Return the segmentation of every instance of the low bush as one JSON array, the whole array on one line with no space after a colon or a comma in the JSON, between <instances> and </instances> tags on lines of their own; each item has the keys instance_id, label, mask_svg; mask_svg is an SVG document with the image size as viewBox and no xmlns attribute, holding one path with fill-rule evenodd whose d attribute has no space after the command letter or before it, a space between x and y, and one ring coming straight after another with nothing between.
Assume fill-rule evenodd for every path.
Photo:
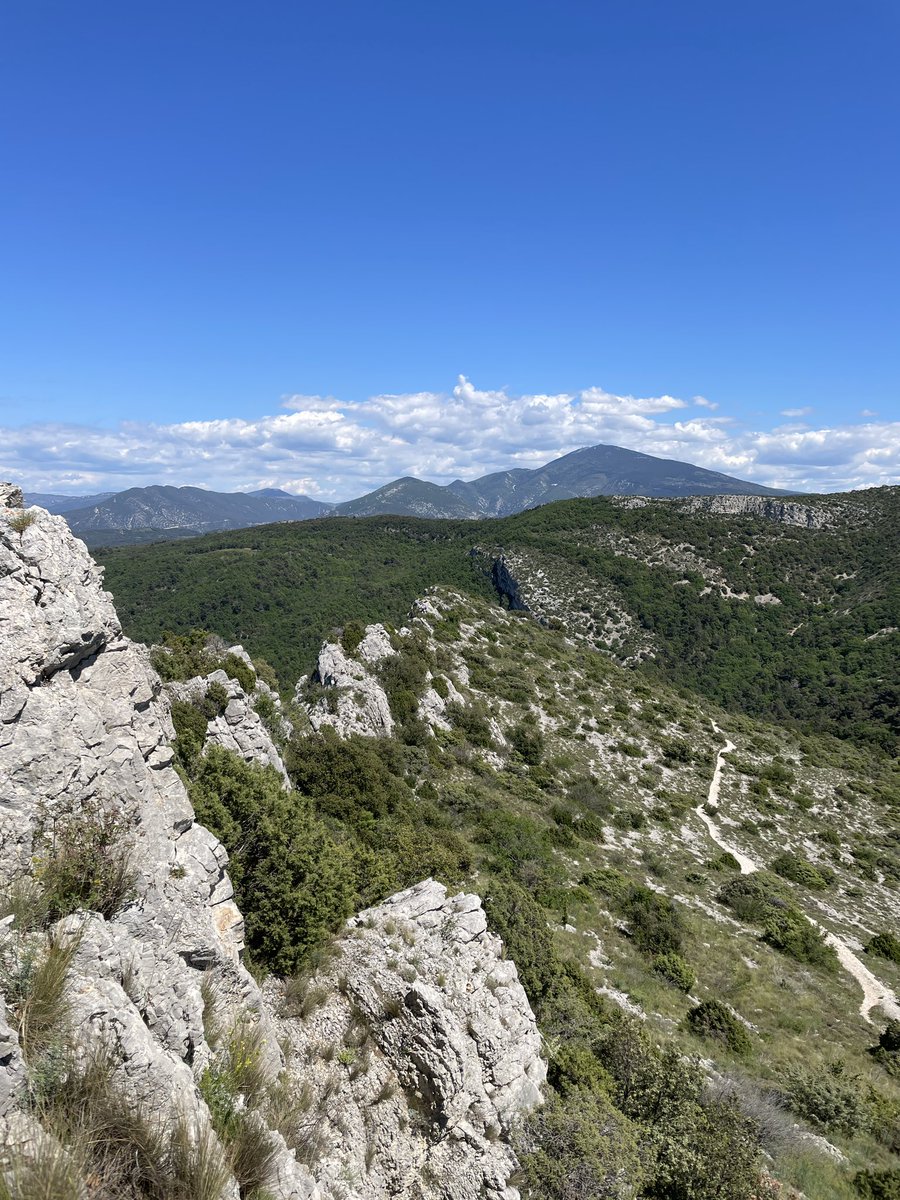
<instances>
[{"instance_id":1,"label":"low bush","mask_svg":"<svg viewBox=\"0 0 900 1200\"><path fill-rule=\"evenodd\" d=\"M892 933L888 931L882 931L873 936L865 946L866 953L872 954L889 960L900 965L900 940Z\"/></svg>"},{"instance_id":2,"label":"low bush","mask_svg":"<svg viewBox=\"0 0 900 1200\"><path fill-rule=\"evenodd\" d=\"M360 621L349 621L343 628L340 635L340 643L346 655L352 658L355 654L357 649L365 634L365 625Z\"/></svg>"},{"instance_id":3,"label":"low bush","mask_svg":"<svg viewBox=\"0 0 900 1200\"><path fill-rule=\"evenodd\" d=\"M558 991L561 985L562 977L544 911L526 891L515 882L498 881L492 883L489 891L484 897L484 905L491 928L501 937L507 954L515 962L520 980L532 1001L536 1003Z\"/></svg>"},{"instance_id":4,"label":"low bush","mask_svg":"<svg viewBox=\"0 0 900 1200\"><path fill-rule=\"evenodd\" d=\"M323 823L313 815L305 798L284 788L282 778L274 768L251 765L215 745L198 763L196 778L190 784L190 795L198 819L223 841L230 854L229 872L245 919L247 945L252 956L269 969L283 975L293 974L314 947L330 936L353 909L357 894L357 881L352 852L332 837Z\"/></svg>"},{"instance_id":5,"label":"low bush","mask_svg":"<svg viewBox=\"0 0 900 1200\"><path fill-rule=\"evenodd\" d=\"M537 726L524 723L519 723L507 732L506 736L512 748L526 764L536 766L541 762L544 754L545 741L543 733Z\"/></svg>"},{"instance_id":6,"label":"low bush","mask_svg":"<svg viewBox=\"0 0 900 1200\"><path fill-rule=\"evenodd\" d=\"M834 1061L821 1068L789 1068L784 1075L784 1091L790 1107L802 1117L821 1130L853 1136L867 1126L867 1109L865 1097L858 1077L848 1075L842 1061Z\"/></svg>"},{"instance_id":7,"label":"low bush","mask_svg":"<svg viewBox=\"0 0 900 1200\"><path fill-rule=\"evenodd\" d=\"M749 923L761 923L773 909L787 907L784 885L765 872L760 871L749 875L742 875L726 882L718 892L717 899L731 909L738 918Z\"/></svg>"},{"instance_id":8,"label":"low bush","mask_svg":"<svg viewBox=\"0 0 900 1200\"><path fill-rule=\"evenodd\" d=\"M688 1012L686 1022L691 1032L700 1037L720 1042L738 1056L745 1057L751 1053L753 1046L747 1029L726 1005L716 1000L709 1000L697 1005Z\"/></svg>"},{"instance_id":9,"label":"low bush","mask_svg":"<svg viewBox=\"0 0 900 1200\"><path fill-rule=\"evenodd\" d=\"M636 947L644 953L654 957L680 951L683 929L683 922L674 902L667 897L659 894L644 886L631 884L620 903L619 910L629 924L629 932Z\"/></svg>"},{"instance_id":10,"label":"low bush","mask_svg":"<svg viewBox=\"0 0 900 1200\"><path fill-rule=\"evenodd\" d=\"M865 1170L857 1172L852 1180L854 1188L862 1200L900 1200L900 1169L879 1170Z\"/></svg>"},{"instance_id":11,"label":"low bush","mask_svg":"<svg viewBox=\"0 0 900 1200\"><path fill-rule=\"evenodd\" d=\"M43 894L47 920L52 922L81 909L97 912L109 920L131 899L135 880L129 841L130 823L124 811L103 805L100 801L86 801L77 809L57 814L43 814L34 841L34 875Z\"/></svg>"},{"instance_id":12,"label":"low bush","mask_svg":"<svg viewBox=\"0 0 900 1200\"><path fill-rule=\"evenodd\" d=\"M771 864L771 870L780 876L812 890L825 890L833 881L833 875L815 866L803 858L790 852L785 852L774 860Z\"/></svg>"},{"instance_id":13,"label":"low bush","mask_svg":"<svg viewBox=\"0 0 900 1200\"><path fill-rule=\"evenodd\" d=\"M525 1121L519 1144L520 1173L516 1181L526 1199L542 1200L622 1200L635 1194L643 1174L639 1132L602 1092L575 1087L568 1090L564 1096L554 1095Z\"/></svg>"},{"instance_id":14,"label":"low bush","mask_svg":"<svg viewBox=\"0 0 900 1200\"><path fill-rule=\"evenodd\" d=\"M195 629L186 634L176 635L170 632L163 633L159 644L154 646L150 662L164 681L183 681L221 669L239 684L245 692L251 693L256 687L256 673L239 655L224 652L224 643L202 630Z\"/></svg>"},{"instance_id":15,"label":"low bush","mask_svg":"<svg viewBox=\"0 0 900 1200\"><path fill-rule=\"evenodd\" d=\"M704 865L706 869L716 871L740 871L740 864L736 857L728 851L724 851L713 859L707 861Z\"/></svg>"},{"instance_id":16,"label":"low bush","mask_svg":"<svg viewBox=\"0 0 900 1200\"><path fill-rule=\"evenodd\" d=\"M474 702L467 704L453 702L445 706L445 717L456 731L476 748L489 748L493 743L493 736L490 729L488 709L482 704Z\"/></svg>"},{"instance_id":17,"label":"low bush","mask_svg":"<svg viewBox=\"0 0 900 1200\"><path fill-rule=\"evenodd\" d=\"M800 962L834 971L839 963L834 949L826 943L825 938L799 910L789 907L785 910L771 912L765 920L763 928L763 941Z\"/></svg>"},{"instance_id":18,"label":"low bush","mask_svg":"<svg viewBox=\"0 0 900 1200\"><path fill-rule=\"evenodd\" d=\"M877 1046L870 1048L869 1053L891 1076L900 1077L900 1021L891 1020L879 1036L879 1042Z\"/></svg>"},{"instance_id":19,"label":"low bush","mask_svg":"<svg viewBox=\"0 0 900 1200\"><path fill-rule=\"evenodd\" d=\"M685 993L689 993L694 984L696 977L694 971L683 957L676 953L670 952L657 956L653 961L653 970L679 990Z\"/></svg>"}]
</instances>

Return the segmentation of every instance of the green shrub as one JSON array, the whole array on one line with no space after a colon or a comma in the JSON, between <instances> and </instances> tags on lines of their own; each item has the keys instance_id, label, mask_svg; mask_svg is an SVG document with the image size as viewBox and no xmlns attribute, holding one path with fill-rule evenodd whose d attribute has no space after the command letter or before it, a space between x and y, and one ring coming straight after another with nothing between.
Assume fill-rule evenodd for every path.
<instances>
[{"instance_id":1,"label":"green shrub","mask_svg":"<svg viewBox=\"0 0 900 1200\"><path fill-rule=\"evenodd\" d=\"M619 904L619 910L629 924L630 935L636 947L644 953L654 957L680 951L683 926L681 916L672 900L641 885L632 884Z\"/></svg>"},{"instance_id":2,"label":"green shrub","mask_svg":"<svg viewBox=\"0 0 900 1200\"><path fill-rule=\"evenodd\" d=\"M208 719L200 707L190 701L180 700L173 700L171 704L171 714L176 736L174 747L177 763L190 774L202 752L206 737Z\"/></svg>"},{"instance_id":3,"label":"green shrub","mask_svg":"<svg viewBox=\"0 0 900 1200\"><path fill-rule=\"evenodd\" d=\"M676 953L672 952L660 955L653 960L653 970L682 992L689 993L694 984L696 976L693 970L683 957Z\"/></svg>"},{"instance_id":4,"label":"green shrub","mask_svg":"<svg viewBox=\"0 0 900 1200\"><path fill-rule=\"evenodd\" d=\"M313 799L320 811L343 820L367 822L394 812L403 807L413 797L410 789L403 779L403 764L397 746L391 742L357 736L342 740L331 728L326 727L316 736L294 736L286 750L285 763L293 784L300 793Z\"/></svg>"},{"instance_id":5,"label":"green shrub","mask_svg":"<svg viewBox=\"0 0 900 1200\"><path fill-rule=\"evenodd\" d=\"M358 649L360 643L365 635L365 625L360 621L349 621L343 628L340 637L340 643L345 653L349 657L353 657Z\"/></svg>"},{"instance_id":6,"label":"green shrub","mask_svg":"<svg viewBox=\"0 0 900 1200\"><path fill-rule=\"evenodd\" d=\"M878 1045L869 1049L869 1053L891 1076L900 1077L900 1021L890 1020L880 1035Z\"/></svg>"},{"instance_id":7,"label":"green shrub","mask_svg":"<svg viewBox=\"0 0 900 1200\"><path fill-rule=\"evenodd\" d=\"M800 962L834 971L838 964L834 949L826 943L824 935L814 927L806 917L796 909L789 906L782 911L772 910L763 923L763 941Z\"/></svg>"},{"instance_id":8,"label":"green shrub","mask_svg":"<svg viewBox=\"0 0 900 1200\"><path fill-rule=\"evenodd\" d=\"M667 765L680 765L690 763L694 757L691 745L684 739L665 738L663 742L663 755Z\"/></svg>"},{"instance_id":9,"label":"green shrub","mask_svg":"<svg viewBox=\"0 0 900 1200\"><path fill-rule=\"evenodd\" d=\"M900 940L892 932L882 931L873 936L865 946L866 952L889 960L900 965Z\"/></svg>"},{"instance_id":10,"label":"green shrub","mask_svg":"<svg viewBox=\"0 0 900 1200\"><path fill-rule=\"evenodd\" d=\"M640 809L630 809L620 808L613 814L612 823L616 828L623 830L639 830L645 825L646 819L645 815Z\"/></svg>"},{"instance_id":11,"label":"green shrub","mask_svg":"<svg viewBox=\"0 0 900 1200\"><path fill-rule=\"evenodd\" d=\"M747 1030L727 1006L716 1000L709 1000L697 1005L688 1012L686 1019L687 1027L697 1036L722 1043L738 1056L745 1057L752 1052L752 1042Z\"/></svg>"},{"instance_id":12,"label":"green shrub","mask_svg":"<svg viewBox=\"0 0 900 1200\"><path fill-rule=\"evenodd\" d=\"M831 827L826 827L817 832L815 836L825 844L833 847L839 849L841 845L841 838L835 829Z\"/></svg>"},{"instance_id":13,"label":"green shrub","mask_svg":"<svg viewBox=\"0 0 900 1200\"><path fill-rule=\"evenodd\" d=\"M790 1107L802 1117L824 1131L854 1136L867 1126L867 1108L864 1095L858 1077L848 1075L842 1061L834 1061L821 1068L789 1068L784 1072L785 1093Z\"/></svg>"},{"instance_id":14,"label":"green shrub","mask_svg":"<svg viewBox=\"0 0 900 1200\"><path fill-rule=\"evenodd\" d=\"M760 871L749 875L743 875L730 880L724 884L717 894L717 899L731 909L738 918L749 923L761 923L773 909L786 907L786 892L783 884L765 872Z\"/></svg>"},{"instance_id":15,"label":"green shrub","mask_svg":"<svg viewBox=\"0 0 900 1200\"><path fill-rule=\"evenodd\" d=\"M865 1170L857 1172L853 1178L853 1186L862 1200L900 1200L900 1169L895 1168L879 1171Z\"/></svg>"},{"instance_id":16,"label":"green shrub","mask_svg":"<svg viewBox=\"0 0 900 1200\"><path fill-rule=\"evenodd\" d=\"M833 880L833 876L824 872L803 858L790 852L785 852L774 860L771 864L771 870L782 877L813 890L824 890Z\"/></svg>"},{"instance_id":17,"label":"green shrub","mask_svg":"<svg viewBox=\"0 0 900 1200\"><path fill-rule=\"evenodd\" d=\"M557 991L561 985L562 977L544 911L526 891L516 883L498 880L492 883L489 891L484 897L484 907L491 927L502 939L506 953L516 964L519 978L532 1001L537 1002Z\"/></svg>"},{"instance_id":18,"label":"green shrub","mask_svg":"<svg viewBox=\"0 0 900 1200\"><path fill-rule=\"evenodd\" d=\"M447 705L445 709L445 717L459 733L475 747L488 748L494 743L488 719L488 711L482 703L473 701L469 704L454 702Z\"/></svg>"},{"instance_id":19,"label":"green shrub","mask_svg":"<svg viewBox=\"0 0 900 1200\"><path fill-rule=\"evenodd\" d=\"M221 640L213 638L203 630L193 629L189 633L178 635L168 632L163 633L159 644L153 647L150 662L164 681L185 680L209 674L218 669L223 669L230 678L238 682L245 692L251 693L256 687L256 674L240 656L210 648L210 642L222 646Z\"/></svg>"},{"instance_id":20,"label":"green shrub","mask_svg":"<svg viewBox=\"0 0 900 1200\"><path fill-rule=\"evenodd\" d=\"M545 740L542 731L536 726L523 723L518 723L506 735L512 748L522 759L526 764L536 766L543 760Z\"/></svg>"},{"instance_id":21,"label":"green shrub","mask_svg":"<svg viewBox=\"0 0 900 1200\"><path fill-rule=\"evenodd\" d=\"M526 1198L537 1200L622 1200L635 1195L643 1175L639 1130L601 1092L573 1086L562 1096L554 1095L526 1120L519 1144L520 1173L515 1181Z\"/></svg>"},{"instance_id":22,"label":"green shrub","mask_svg":"<svg viewBox=\"0 0 900 1200\"><path fill-rule=\"evenodd\" d=\"M751 1200L760 1174L760 1130L729 1100L717 1100L706 1092L703 1072L696 1061L683 1058L672 1046L660 1052L637 1022L619 1019L598 1045L598 1052L614 1080L613 1098L626 1115L640 1124L648 1177L641 1195L656 1200Z\"/></svg>"},{"instance_id":23,"label":"green shrub","mask_svg":"<svg viewBox=\"0 0 900 1200\"><path fill-rule=\"evenodd\" d=\"M205 694L205 714L211 719L224 713L229 701L228 689L220 682L215 679L208 684Z\"/></svg>"},{"instance_id":24,"label":"green shrub","mask_svg":"<svg viewBox=\"0 0 900 1200\"><path fill-rule=\"evenodd\" d=\"M603 867L583 874L579 882L591 890L619 902L624 899L630 885L626 876L613 867Z\"/></svg>"},{"instance_id":25,"label":"green shrub","mask_svg":"<svg viewBox=\"0 0 900 1200\"><path fill-rule=\"evenodd\" d=\"M703 864L706 869L716 871L740 871L740 864L736 857L728 851L724 851L719 855Z\"/></svg>"},{"instance_id":26,"label":"green shrub","mask_svg":"<svg viewBox=\"0 0 900 1200\"><path fill-rule=\"evenodd\" d=\"M294 792L284 790L282 777L272 768L248 764L231 753L213 745L200 762L189 792L198 819L222 840L230 854L229 872L245 919L247 945L253 957L269 969L283 975L294 973L310 950L327 938L353 910L356 892L353 858L347 848L337 843L310 810L309 802Z\"/></svg>"}]
</instances>

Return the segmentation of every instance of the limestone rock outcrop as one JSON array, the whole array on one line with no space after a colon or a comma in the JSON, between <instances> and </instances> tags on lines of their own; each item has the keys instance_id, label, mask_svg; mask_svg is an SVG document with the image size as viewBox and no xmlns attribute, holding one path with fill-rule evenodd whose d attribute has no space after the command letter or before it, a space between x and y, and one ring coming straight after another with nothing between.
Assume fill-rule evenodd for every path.
<instances>
[{"instance_id":1,"label":"limestone rock outcrop","mask_svg":"<svg viewBox=\"0 0 900 1200\"><path fill-rule=\"evenodd\" d=\"M279 751L269 731L256 710L254 702L260 692L264 693L276 712L280 709L280 700L263 681L258 681L253 695L248 695L238 681L231 679L223 669L218 669L205 676L198 676L183 682L172 682L166 685L167 693L175 700L195 701L204 698L211 684L217 684L225 690L227 701L223 710L208 721L204 746L216 745L234 753L247 762L275 768L288 784L287 773ZM283 731L291 728L284 717L279 717ZM241 648L236 646L228 652L233 653Z\"/></svg>"},{"instance_id":2,"label":"limestone rock outcrop","mask_svg":"<svg viewBox=\"0 0 900 1200\"><path fill-rule=\"evenodd\" d=\"M449 896L441 885L428 880L351 919L330 963L298 1001L306 1017L283 1022L282 1033L291 1046L290 1062L299 1064L299 1080L314 1092L320 1119L315 1134L326 1146L318 1173L323 1185L353 1180L348 1196L361 1200L510 1199L517 1194L507 1183L515 1162L507 1138L522 1112L537 1106L546 1074L539 1034L513 962L503 958L500 940L489 932L479 897L472 895Z\"/></svg>"},{"instance_id":3,"label":"limestone rock outcrop","mask_svg":"<svg viewBox=\"0 0 900 1200\"><path fill-rule=\"evenodd\" d=\"M331 725L343 738L357 733L366 736L388 736L394 731L394 722L385 690L378 678L374 668L386 658L394 654L389 635L382 624L368 626L364 636L352 655L348 654L340 643L325 643L320 651L313 680L328 690L327 695L310 702L304 689L305 680L298 684L294 702L305 708L315 730Z\"/></svg>"},{"instance_id":4,"label":"limestone rock outcrop","mask_svg":"<svg viewBox=\"0 0 900 1200\"><path fill-rule=\"evenodd\" d=\"M110 817L128 886L109 916L77 909L46 927L20 927L0 910L0 1146L34 1155L48 1139L27 1100L34 1066L20 1046L16 996L28 969L55 945L72 949L66 973L67 1034L82 1061L97 1052L112 1056L118 1095L172 1129L184 1121L191 1137L218 1144L204 1086L233 1030L245 1029L268 1085L314 1100L291 1125L268 1102L251 1112L271 1150L265 1193L275 1200L380 1200L395 1196L418 1200L512 1199L508 1182L514 1161L507 1136L519 1112L537 1103L544 1072L535 1018L497 939L488 933L478 897L453 897L430 880L351 921L317 987L324 995L312 1014L287 1015L276 980L261 988L242 964L243 920L234 901L224 846L198 823L174 766L169 699L144 648L125 639L99 570L62 520L39 509L22 510L19 490L3 485L0 491L0 616L0 901L13 882L33 883L35 863L45 861L57 832ZM253 762L272 755L254 731L249 699L226 677L228 704L209 735ZM346 672L365 671L392 650L386 632L369 631ZM237 1182L228 1178L219 1200L238 1200Z\"/></svg>"},{"instance_id":5,"label":"limestone rock outcrop","mask_svg":"<svg viewBox=\"0 0 900 1200\"><path fill-rule=\"evenodd\" d=\"M828 528L833 522L834 516L824 509L797 501L771 497L748 495L715 495L690 497L685 500L673 502L684 511L714 515L759 517L784 524L814 529Z\"/></svg>"}]
</instances>

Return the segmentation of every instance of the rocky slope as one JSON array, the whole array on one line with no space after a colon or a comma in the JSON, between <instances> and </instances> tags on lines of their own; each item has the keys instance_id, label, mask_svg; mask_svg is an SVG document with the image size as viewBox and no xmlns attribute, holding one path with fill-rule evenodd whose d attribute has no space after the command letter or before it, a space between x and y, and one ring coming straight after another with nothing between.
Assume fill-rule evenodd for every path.
<instances>
[{"instance_id":1,"label":"rocky slope","mask_svg":"<svg viewBox=\"0 0 900 1200\"><path fill-rule=\"evenodd\" d=\"M313 702L341 734L387 738L376 724L342 723L340 691L365 678L393 711L393 741L410 741L434 766L417 785L417 798L455 814L455 831L466 831L485 868L511 876L540 898L561 955L582 965L595 991L638 1020L649 1036L677 1040L686 1054L701 1053L707 1069L748 1101L763 1124L783 1122L790 1147L771 1148L778 1178L802 1185L805 1195L851 1196L853 1172L864 1167L893 1168L897 1144L880 1120L862 1115L867 1103L900 1115L896 1077L875 1064L873 1046L886 1022L899 1012L900 960L879 952L873 943L880 931L894 929L900 913L900 861L896 828L900 766L833 739L805 737L714 709L588 651L573 631L445 589L434 589L414 605L403 627L389 632L390 657L364 664L358 650L370 637L383 639L383 626L354 631L349 647L327 643L320 657L318 689ZM680 983L670 979L654 950L641 949L639 922L622 901L630 888L645 906L682 924L673 951L687 969ZM684 1035L696 1005L722 1004L752 1039L737 1068L727 1049ZM819 1085L858 1105L858 1120L843 1122L808 1099ZM548 1046L571 1035L570 1013L556 1030L544 1009L540 1013ZM346 665L343 683L321 667L339 656ZM753 904L741 905L744 888L755 889ZM401 692L413 685L418 708Z\"/></svg>"},{"instance_id":2,"label":"rocky slope","mask_svg":"<svg viewBox=\"0 0 900 1200\"><path fill-rule=\"evenodd\" d=\"M0 490L0 727L0 873L4 914L0 939L0 1144L6 1148L1 1166L14 1195L29 1195L27 1180L57 1169L71 1181L70 1195L97 1194L97 1170L51 1120L57 1104L102 1059L110 1111L150 1122L168 1138L158 1165L164 1196L315 1198L512 1198L509 1133L518 1111L537 1102L544 1072L534 1020L514 968L487 927L477 896L450 897L429 881L352 920L334 947L333 969L315 982L315 1003L296 1006L273 980L263 990L241 964L243 921L234 901L223 846L196 821L172 757L169 703L144 648L125 639L97 568L61 518L23 507L19 490L5 485ZM245 725L244 698L229 688L219 741ZM261 1149L262 1177L249 1184L236 1146ZM62 963L61 989L51 1005L47 967ZM397 931L416 959L392 948ZM113 893L96 889L118 867ZM94 855L87 867L77 859L86 846ZM44 1025L35 1024L39 1000L45 1007Z\"/></svg>"}]
</instances>

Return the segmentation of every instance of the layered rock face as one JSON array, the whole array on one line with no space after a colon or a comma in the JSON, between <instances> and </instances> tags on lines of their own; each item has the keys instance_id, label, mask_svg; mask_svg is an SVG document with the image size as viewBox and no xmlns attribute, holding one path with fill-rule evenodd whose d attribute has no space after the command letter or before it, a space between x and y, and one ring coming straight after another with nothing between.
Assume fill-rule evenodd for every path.
<instances>
[{"instance_id":1,"label":"layered rock face","mask_svg":"<svg viewBox=\"0 0 900 1200\"><path fill-rule=\"evenodd\" d=\"M366 736L388 736L393 732L394 723L386 693L374 670L380 662L394 654L389 635L381 624L367 626L365 634L352 656L338 643L325 643L320 651L314 680L329 689L329 696L306 706L312 726L317 730L327 725L332 726L343 738L357 733ZM295 698L298 704L304 704L303 684L301 680Z\"/></svg>"},{"instance_id":2,"label":"layered rock face","mask_svg":"<svg viewBox=\"0 0 900 1200\"><path fill-rule=\"evenodd\" d=\"M691 497L684 501L674 502L685 511L693 513L707 513L714 515L747 516L758 517L784 524L815 529L825 529L833 523L833 515L822 509L798 501L751 495L716 495Z\"/></svg>"},{"instance_id":3,"label":"layered rock face","mask_svg":"<svg viewBox=\"0 0 900 1200\"><path fill-rule=\"evenodd\" d=\"M419 1198L482 1197L510 1200L519 1194L506 1183L515 1164L507 1139L522 1113L538 1105L547 1068L540 1055L540 1036L513 962L503 959L501 941L490 933L477 895L448 896L442 886L430 879L351 919L328 966L295 997L271 987L272 1007L299 1008L305 1018L282 1021L282 1033L313 1097L317 1118L313 1135L322 1145L317 1177L338 1196L341 1180L358 1180L353 1195L414 1200Z\"/></svg>"},{"instance_id":4,"label":"layered rock face","mask_svg":"<svg viewBox=\"0 0 900 1200\"><path fill-rule=\"evenodd\" d=\"M198 676L184 682L172 682L167 685L166 690L172 699L193 702L205 696L211 684L217 684L224 689L228 701L221 713L208 721L204 746L215 745L236 754L246 762L276 768L287 785L288 777L278 748L254 707L254 696L248 696L240 684L220 668L204 676ZM257 692L263 690L274 706L280 707L280 702L263 681L257 681ZM287 719L278 715L285 733L288 737L292 731ZM229 648L228 653L243 652L241 647Z\"/></svg>"},{"instance_id":5,"label":"layered rock face","mask_svg":"<svg viewBox=\"0 0 900 1200\"><path fill-rule=\"evenodd\" d=\"M67 1040L83 1060L100 1051L114 1060L115 1084L125 1101L170 1127L184 1122L192 1138L217 1145L205 1087L234 1029L251 1029L259 1068L279 1096L304 1097L305 1127L282 1120L267 1096L253 1112L271 1150L265 1193L278 1200L385 1199L396 1196L428 1200L510 1199L513 1157L506 1139L518 1113L536 1103L544 1072L534 1018L499 941L488 933L478 897L448 897L430 881L351 921L336 943L332 965L313 985L323 990L323 1002L297 1015L287 1015L275 981L262 990L241 964L242 919L233 899L224 848L195 818L170 750L173 732L166 696L143 648L125 639L97 568L61 518L21 506L21 493L0 485L0 839L0 891L32 882L56 830L111 817L131 874L126 901L107 917L78 910L42 929L19 928L11 916L0 922L0 986L21 985L25 965L42 960L52 943L72 948L66 982ZM11 993L8 1009L0 996L0 1145L34 1158L46 1136L28 1100L38 1083L19 1046L17 1000ZM248 728L242 699L228 680L229 701L214 737L246 758L266 749L242 744L234 730ZM230 1176L218 1194L238 1200L238 1183Z\"/></svg>"}]
</instances>

